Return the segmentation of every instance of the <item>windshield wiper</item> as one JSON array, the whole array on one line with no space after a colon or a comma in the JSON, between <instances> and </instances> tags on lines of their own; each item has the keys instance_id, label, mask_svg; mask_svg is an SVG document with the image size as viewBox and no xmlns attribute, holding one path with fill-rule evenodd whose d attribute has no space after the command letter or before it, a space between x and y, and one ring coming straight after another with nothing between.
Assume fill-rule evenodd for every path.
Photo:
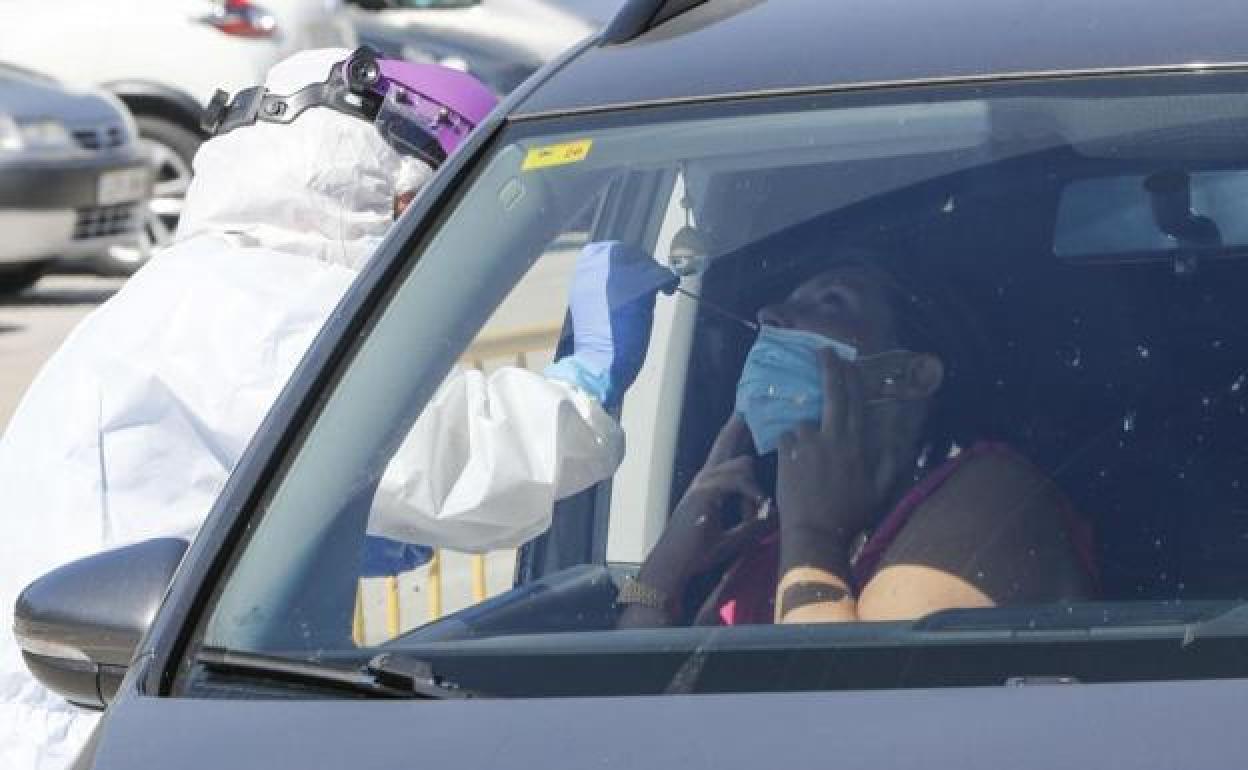
<instances>
[{"instance_id":1,"label":"windshield wiper","mask_svg":"<svg viewBox=\"0 0 1248 770\"><path fill-rule=\"evenodd\" d=\"M232 673L240 673L355 692L382 698L452 699L482 697L477 693L466 690L436 675L430 664L421 660L388 654L379 655L361 669L342 668L313 661L232 650L218 647L203 647L196 660L210 669Z\"/></svg>"},{"instance_id":2,"label":"windshield wiper","mask_svg":"<svg viewBox=\"0 0 1248 770\"><path fill-rule=\"evenodd\" d=\"M479 691L464 689L460 685L437 674L428 661L400 653L391 652L377 655L364 668L380 686L393 688L419 696L434 698L470 698L489 697Z\"/></svg>"}]
</instances>

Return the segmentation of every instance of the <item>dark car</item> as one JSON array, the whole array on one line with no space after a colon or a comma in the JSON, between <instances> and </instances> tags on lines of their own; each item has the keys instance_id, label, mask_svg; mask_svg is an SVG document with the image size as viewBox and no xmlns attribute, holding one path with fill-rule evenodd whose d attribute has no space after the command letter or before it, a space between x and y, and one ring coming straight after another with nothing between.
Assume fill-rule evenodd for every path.
<instances>
[{"instance_id":1,"label":"dark car","mask_svg":"<svg viewBox=\"0 0 1248 770\"><path fill-rule=\"evenodd\" d=\"M1003 767L1239 767L1245 744L1240 717L1248 691L1248 231L1248 8L1244 4L971 0L939 3L635 0L599 36L516 91L410 209L334 315L179 564L180 543L143 543L72 565L35 583L20 600L15 627L32 671L74 701L110 704L81 767L540 768ZM451 369L503 301L582 241L628 241L684 273L683 293L659 296L645 367L617 410L629 448L614 478L554 504L552 527L520 550L506 588L463 609L370 628L359 618L359 556L379 478L423 407ZM806 304L844 320L887 306L890 324L843 336L864 352L858 370L825 356L823 412L755 461L756 483L775 496L781 535L749 546L779 548L780 560L744 572L710 556L690 566L680 595L663 597L636 578L735 409L757 329L788 328ZM846 454L822 480L805 472L804 498L787 485L808 446L829 457L853 435L878 471L892 441L926 448L857 527L872 537L789 559L792 526L819 505L840 512L864 486ZM783 608L836 605L842 622L735 622L748 597L767 599L791 564L823 564L811 575L846 574L873 557L881 568L839 585L812 579L776 599ZM668 626L620 628L622 605L662 610ZM923 423L901 418L919 385L940 381ZM853 407L895 417L867 441ZM693 525L735 528L743 511L728 506ZM952 477L944 470L985 454L1009 459ZM858 278L809 283L832 265ZM562 289L536 300L563 316ZM894 594L867 596L887 573Z\"/></svg>"},{"instance_id":2,"label":"dark car","mask_svg":"<svg viewBox=\"0 0 1248 770\"><path fill-rule=\"evenodd\" d=\"M53 79L9 64L0 63L0 221L5 236L0 241L0 293L18 291L35 283L58 259L79 260L94 256L115 246L132 246L138 239L142 209L150 195L152 183L147 157L137 144L134 120L117 99L99 90L67 88Z\"/></svg>"}]
</instances>

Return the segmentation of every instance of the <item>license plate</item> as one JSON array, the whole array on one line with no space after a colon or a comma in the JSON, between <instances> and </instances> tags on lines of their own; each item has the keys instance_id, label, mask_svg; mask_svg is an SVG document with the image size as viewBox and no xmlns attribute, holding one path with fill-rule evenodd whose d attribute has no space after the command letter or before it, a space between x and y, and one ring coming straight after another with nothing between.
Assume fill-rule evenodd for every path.
<instances>
[{"instance_id":1,"label":"license plate","mask_svg":"<svg viewBox=\"0 0 1248 770\"><path fill-rule=\"evenodd\" d=\"M147 195L150 184L150 170L146 168L137 168L102 173L99 178L97 200L99 205L105 206L138 201Z\"/></svg>"}]
</instances>

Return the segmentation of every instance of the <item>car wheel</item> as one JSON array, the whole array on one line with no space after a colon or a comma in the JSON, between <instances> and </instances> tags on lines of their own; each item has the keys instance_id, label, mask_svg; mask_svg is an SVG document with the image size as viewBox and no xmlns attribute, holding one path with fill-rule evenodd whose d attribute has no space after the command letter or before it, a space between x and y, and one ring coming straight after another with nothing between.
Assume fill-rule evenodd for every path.
<instances>
[{"instance_id":1,"label":"car wheel","mask_svg":"<svg viewBox=\"0 0 1248 770\"><path fill-rule=\"evenodd\" d=\"M51 268L56 260L41 260L27 263L0 266L0 294L14 294L31 287Z\"/></svg>"},{"instance_id":2,"label":"car wheel","mask_svg":"<svg viewBox=\"0 0 1248 770\"><path fill-rule=\"evenodd\" d=\"M164 247L172 241L192 174L192 159L203 139L199 135L178 124L160 117L136 116L140 143L151 159L154 171L153 197L144 215L137 242L133 245L115 246L93 261L97 272L113 275L130 275L145 263L153 250Z\"/></svg>"}]
</instances>

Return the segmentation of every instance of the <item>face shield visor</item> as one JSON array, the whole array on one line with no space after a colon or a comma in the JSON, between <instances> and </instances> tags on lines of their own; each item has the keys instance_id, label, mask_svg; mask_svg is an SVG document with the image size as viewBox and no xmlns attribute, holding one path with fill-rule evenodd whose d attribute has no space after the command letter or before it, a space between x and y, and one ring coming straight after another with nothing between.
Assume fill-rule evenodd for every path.
<instances>
[{"instance_id":1,"label":"face shield visor","mask_svg":"<svg viewBox=\"0 0 1248 770\"><path fill-rule=\"evenodd\" d=\"M290 124L311 107L325 107L373 124L381 137L400 155L416 158L437 169L497 103L492 93L468 74L437 66L381 58L366 46L355 51L347 60L334 64L325 82L310 84L291 94L276 94L260 86L241 90L232 100L225 91L217 91L204 114L201 128L216 137L258 122Z\"/></svg>"}]
</instances>

